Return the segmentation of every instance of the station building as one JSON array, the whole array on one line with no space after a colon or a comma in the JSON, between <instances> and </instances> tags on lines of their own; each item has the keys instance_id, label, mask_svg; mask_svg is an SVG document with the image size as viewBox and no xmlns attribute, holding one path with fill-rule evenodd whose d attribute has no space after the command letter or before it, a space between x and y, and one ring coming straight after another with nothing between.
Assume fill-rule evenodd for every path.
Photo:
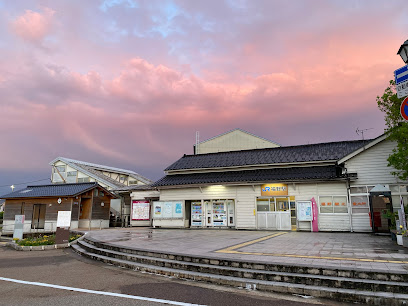
<instances>
[{"instance_id":1,"label":"station building","mask_svg":"<svg viewBox=\"0 0 408 306\"><path fill-rule=\"evenodd\" d=\"M237 129L196 145L194 155L185 155L165 169L165 176L150 186L159 190L159 201L152 201L150 208L154 227L186 227L205 228L209 227L270 230L294 230L311 231L315 221L319 231L385 232L389 231L388 220L383 218L382 211L386 209L393 210L400 208L400 196L406 206L408 198L408 182L401 181L390 173L395 170L389 167L387 159L396 145L383 135L374 139L332 142L285 147L241 130ZM317 212L313 222L304 217L310 215L311 208ZM305 207L310 210L305 212Z\"/></svg>"}]
</instances>

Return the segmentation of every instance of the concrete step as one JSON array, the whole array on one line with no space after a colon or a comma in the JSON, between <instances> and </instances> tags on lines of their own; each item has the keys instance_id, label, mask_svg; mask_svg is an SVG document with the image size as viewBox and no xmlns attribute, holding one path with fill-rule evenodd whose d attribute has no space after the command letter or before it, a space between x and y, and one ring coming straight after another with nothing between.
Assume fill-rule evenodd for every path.
<instances>
[{"instance_id":1,"label":"concrete step","mask_svg":"<svg viewBox=\"0 0 408 306\"><path fill-rule=\"evenodd\" d=\"M317 286L323 286L335 288L354 289L381 292L405 293L408 292L408 282L383 281L364 279L357 279L341 277L285 272L268 271L255 269L240 268L188 262L172 259L168 259L141 255L137 255L115 251L97 247L83 240L78 242L82 248L89 252L104 256L145 264L176 269L181 270L229 276L252 279L282 282L297 284L301 284Z\"/></svg>"},{"instance_id":2,"label":"concrete step","mask_svg":"<svg viewBox=\"0 0 408 306\"><path fill-rule=\"evenodd\" d=\"M87 243L94 245L96 247L128 254L145 256L157 258L176 260L180 261L229 267L269 271L293 273L313 275L341 277L356 279L360 279L396 282L403 282L408 283L408 271L399 271L392 272L384 271L366 270L355 268L345 268L337 269L321 266L303 264L282 264L259 262L252 262L236 259L222 258L222 254L216 258L207 257L195 255L188 255L138 249L104 243L85 236L84 239Z\"/></svg>"},{"instance_id":3,"label":"concrete step","mask_svg":"<svg viewBox=\"0 0 408 306\"><path fill-rule=\"evenodd\" d=\"M369 291L326 287L292 283L261 280L221 275L199 272L189 271L151 265L111 257L97 254L84 249L81 244L76 244L71 247L80 255L96 260L113 265L138 271L146 272L185 279L198 281L202 281L216 284L264 291L306 295L322 298L327 298L349 302L354 302L365 303L375 305L407 305L408 301L408 294L403 294L387 292L373 292Z\"/></svg>"}]
</instances>

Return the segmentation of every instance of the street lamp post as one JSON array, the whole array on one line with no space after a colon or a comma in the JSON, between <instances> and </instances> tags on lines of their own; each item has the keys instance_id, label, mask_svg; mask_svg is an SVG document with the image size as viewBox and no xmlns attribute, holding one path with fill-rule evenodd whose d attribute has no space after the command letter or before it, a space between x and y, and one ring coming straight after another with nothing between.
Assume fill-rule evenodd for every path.
<instances>
[{"instance_id":1,"label":"street lamp post","mask_svg":"<svg viewBox=\"0 0 408 306\"><path fill-rule=\"evenodd\" d=\"M408 64L408 40L406 40L400 47L397 53L397 54L401 56L401 57L404 62L404 63Z\"/></svg>"}]
</instances>

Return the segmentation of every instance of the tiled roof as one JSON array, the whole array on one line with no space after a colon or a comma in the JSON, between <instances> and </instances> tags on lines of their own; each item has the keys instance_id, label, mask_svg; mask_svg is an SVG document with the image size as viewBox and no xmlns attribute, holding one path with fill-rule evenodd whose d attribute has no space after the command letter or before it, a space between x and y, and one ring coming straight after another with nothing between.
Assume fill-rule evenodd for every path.
<instances>
[{"instance_id":1,"label":"tiled roof","mask_svg":"<svg viewBox=\"0 0 408 306\"><path fill-rule=\"evenodd\" d=\"M156 187L165 186L185 185L206 184L231 183L249 182L248 183L262 182L283 181L288 182L292 181L313 180L331 180L341 178L340 174L336 170L336 166L317 166L315 167L300 167L284 168L264 169L254 170L238 171L218 172L202 173L182 174L168 175L157 181L152 186Z\"/></svg>"},{"instance_id":2,"label":"tiled roof","mask_svg":"<svg viewBox=\"0 0 408 306\"><path fill-rule=\"evenodd\" d=\"M355 141L347 141L302 145L261 149L247 150L226 152L191 155L185 155L177 161L165 169L165 171L189 169L211 168L234 167L241 166L260 165L306 162L337 160L345 156L358 149L372 140L357 140Z\"/></svg>"},{"instance_id":3,"label":"tiled roof","mask_svg":"<svg viewBox=\"0 0 408 306\"><path fill-rule=\"evenodd\" d=\"M26 188L19 190L13 192L2 196L0 198L10 199L13 198L22 198L45 197L51 197L74 196L80 194L84 192L92 189L99 185L95 182L90 183L84 183L62 184L39 185L31 186L27 186Z\"/></svg>"}]
</instances>

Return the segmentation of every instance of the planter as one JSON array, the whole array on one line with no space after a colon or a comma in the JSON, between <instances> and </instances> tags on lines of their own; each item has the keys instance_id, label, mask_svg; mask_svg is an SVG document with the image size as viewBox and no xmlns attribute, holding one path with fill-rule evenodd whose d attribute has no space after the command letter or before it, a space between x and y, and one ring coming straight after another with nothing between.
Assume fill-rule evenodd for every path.
<instances>
[{"instance_id":1,"label":"planter","mask_svg":"<svg viewBox=\"0 0 408 306\"><path fill-rule=\"evenodd\" d=\"M403 246L408 248L408 236L403 236L402 238L403 242Z\"/></svg>"},{"instance_id":2,"label":"planter","mask_svg":"<svg viewBox=\"0 0 408 306\"><path fill-rule=\"evenodd\" d=\"M392 241L397 241L396 233L393 231L389 232L391 233L391 237Z\"/></svg>"},{"instance_id":3,"label":"planter","mask_svg":"<svg viewBox=\"0 0 408 306\"><path fill-rule=\"evenodd\" d=\"M397 233L396 237L397 235L397 244L402 246L403 244L403 236L402 235L398 235Z\"/></svg>"}]
</instances>

